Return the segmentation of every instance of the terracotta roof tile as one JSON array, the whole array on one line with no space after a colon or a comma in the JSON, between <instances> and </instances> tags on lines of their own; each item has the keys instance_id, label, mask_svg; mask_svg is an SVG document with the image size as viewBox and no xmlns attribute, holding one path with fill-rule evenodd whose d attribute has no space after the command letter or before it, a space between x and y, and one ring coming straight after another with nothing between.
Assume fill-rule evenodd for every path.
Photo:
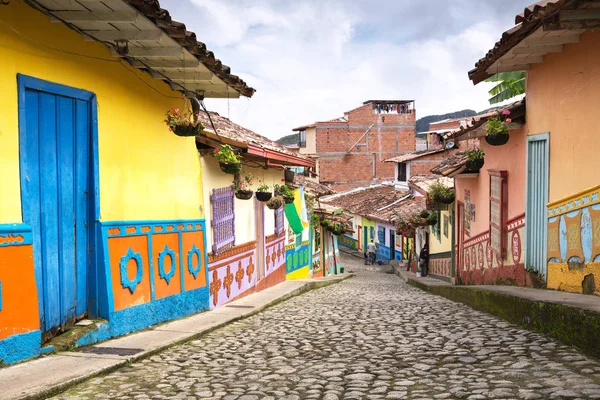
<instances>
[{"instance_id":1,"label":"terracotta roof tile","mask_svg":"<svg viewBox=\"0 0 600 400\"><path fill-rule=\"evenodd\" d=\"M405 162L417 159L426 156L439 153L444 152L444 148L440 149L426 150L418 150L413 152L407 153L388 159L384 160L384 162L397 162L395 163Z\"/></svg>"},{"instance_id":2,"label":"terracotta roof tile","mask_svg":"<svg viewBox=\"0 0 600 400\"><path fill-rule=\"evenodd\" d=\"M334 194L336 192L328 186L319 183L313 180L309 179L303 175L295 174L293 184L296 186L304 186L306 192L311 195L317 197Z\"/></svg>"},{"instance_id":3,"label":"terracotta roof tile","mask_svg":"<svg viewBox=\"0 0 600 400\"><path fill-rule=\"evenodd\" d=\"M464 152L459 152L443 160L435 167L431 169L431 172L438 175L447 176L453 176L458 173L465 169L465 166L467 159Z\"/></svg>"}]
</instances>

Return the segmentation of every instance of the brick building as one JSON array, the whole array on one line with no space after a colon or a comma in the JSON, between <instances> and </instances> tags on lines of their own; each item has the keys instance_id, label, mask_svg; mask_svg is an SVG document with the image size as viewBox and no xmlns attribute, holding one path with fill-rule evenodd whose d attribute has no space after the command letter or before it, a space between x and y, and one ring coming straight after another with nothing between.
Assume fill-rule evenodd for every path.
<instances>
[{"instance_id":1,"label":"brick building","mask_svg":"<svg viewBox=\"0 0 600 400\"><path fill-rule=\"evenodd\" d=\"M364 186L377 181L393 180L395 176L394 164L382 162L389 158L414 151L416 144L416 132L415 128L416 114L413 100L368 100L359 107L344 113L343 117L311 124L293 129L298 135L299 152L303 154L317 156L316 170L320 183L328 185L338 192L355 187Z\"/></svg>"}]
</instances>

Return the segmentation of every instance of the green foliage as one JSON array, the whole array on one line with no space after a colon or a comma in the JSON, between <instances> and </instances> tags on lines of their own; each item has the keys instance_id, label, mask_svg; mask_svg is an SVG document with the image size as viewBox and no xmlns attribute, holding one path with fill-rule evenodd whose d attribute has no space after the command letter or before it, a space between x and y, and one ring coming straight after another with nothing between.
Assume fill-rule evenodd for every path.
<instances>
[{"instance_id":1,"label":"green foliage","mask_svg":"<svg viewBox=\"0 0 600 400\"><path fill-rule=\"evenodd\" d=\"M343 208L338 208L332 212L332 215L337 216L335 215L340 215L344 212Z\"/></svg>"},{"instance_id":2,"label":"green foliage","mask_svg":"<svg viewBox=\"0 0 600 400\"><path fill-rule=\"evenodd\" d=\"M220 148L215 149L214 153L215 157L218 161L222 163L239 164L241 163L241 156L235 152L231 146L227 144L222 144Z\"/></svg>"},{"instance_id":3,"label":"green foliage","mask_svg":"<svg viewBox=\"0 0 600 400\"><path fill-rule=\"evenodd\" d=\"M474 149L469 149L465 151L465 155L469 161L476 161L480 160L484 158L485 154L483 150L479 148L472 148Z\"/></svg>"},{"instance_id":4,"label":"green foliage","mask_svg":"<svg viewBox=\"0 0 600 400\"><path fill-rule=\"evenodd\" d=\"M305 202L307 209L308 210L312 210L315 208L316 202L314 197L310 195L305 192L304 195Z\"/></svg>"},{"instance_id":5,"label":"green foliage","mask_svg":"<svg viewBox=\"0 0 600 400\"><path fill-rule=\"evenodd\" d=\"M248 174L243 174L240 178L240 175L236 175L234 181L234 189L237 190L252 190L251 187L253 183L254 176L250 173L246 173Z\"/></svg>"},{"instance_id":6,"label":"green foliage","mask_svg":"<svg viewBox=\"0 0 600 400\"><path fill-rule=\"evenodd\" d=\"M486 127L487 134L491 136L498 135L507 135L508 133L508 127L505 122L500 119L496 117L493 117L488 120Z\"/></svg>"},{"instance_id":7,"label":"green foliage","mask_svg":"<svg viewBox=\"0 0 600 400\"><path fill-rule=\"evenodd\" d=\"M427 218L427 224L432 226L438 223L438 217L436 213L431 213Z\"/></svg>"},{"instance_id":8,"label":"green foliage","mask_svg":"<svg viewBox=\"0 0 600 400\"><path fill-rule=\"evenodd\" d=\"M313 214L311 218L311 224L314 226L316 226L320 224L321 223L321 219L317 214Z\"/></svg>"},{"instance_id":9,"label":"green foliage","mask_svg":"<svg viewBox=\"0 0 600 400\"><path fill-rule=\"evenodd\" d=\"M271 187L268 185L264 183L261 181L258 182L262 182L261 183L257 189L256 191L259 192L269 192L271 191Z\"/></svg>"},{"instance_id":10,"label":"green foliage","mask_svg":"<svg viewBox=\"0 0 600 400\"><path fill-rule=\"evenodd\" d=\"M285 184L279 185L275 184L277 185L274 185L274 192L277 193L285 199L289 199L293 200L295 196L293 191L286 185Z\"/></svg>"},{"instance_id":11,"label":"green foliage","mask_svg":"<svg viewBox=\"0 0 600 400\"><path fill-rule=\"evenodd\" d=\"M493 104L500 103L511 98L524 94L526 89L525 85L526 81L526 75L525 71L518 71L514 72L501 72L485 80L487 82L496 83L496 85L488 92L491 97L488 103Z\"/></svg>"},{"instance_id":12,"label":"green foliage","mask_svg":"<svg viewBox=\"0 0 600 400\"><path fill-rule=\"evenodd\" d=\"M424 210L420 212L419 215L422 218L427 218L431 215L430 214L427 210Z\"/></svg>"},{"instance_id":13,"label":"green foliage","mask_svg":"<svg viewBox=\"0 0 600 400\"><path fill-rule=\"evenodd\" d=\"M428 194L431 200L448 204L448 202L453 202L455 194L453 190L440 183L435 183L429 186Z\"/></svg>"}]
</instances>

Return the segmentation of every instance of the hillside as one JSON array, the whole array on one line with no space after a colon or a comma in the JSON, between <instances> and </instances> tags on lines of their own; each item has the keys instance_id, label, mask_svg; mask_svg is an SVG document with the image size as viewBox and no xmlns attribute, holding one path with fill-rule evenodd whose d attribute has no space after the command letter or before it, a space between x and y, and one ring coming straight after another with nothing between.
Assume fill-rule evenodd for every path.
<instances>
[{"instance_id":1,"label":"hillside","mask_svg":"<svg viewBox=\"0 0 600 400\"><path fill-rule=\"evenodd\" d=\"M296 144L298 143L298 134L296 133L292 133L294 134L287 135L280 138L276 140L276 142L284 146Z\"/></svg>"},{"instance_id":2,"label":"hillside","mask_svg":"<svg viewBox=\"0 0 600 400\"><path fill-rule=\"evenodd\" d=\"M451 119L456 118L473 116L479 114L473 110L469 109L459 111L438 115L433 115L427 116L420 118L416 121L416 132L424 132L429 130L429 125L430 123L446 119Z\"/></svg>"}]
</instances>

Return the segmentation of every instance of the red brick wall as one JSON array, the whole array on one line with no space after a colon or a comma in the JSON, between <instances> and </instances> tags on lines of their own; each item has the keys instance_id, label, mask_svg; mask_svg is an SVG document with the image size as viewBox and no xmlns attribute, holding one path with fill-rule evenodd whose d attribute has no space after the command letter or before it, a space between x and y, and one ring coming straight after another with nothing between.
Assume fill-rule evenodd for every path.
<instances>
[{"instance_id":1,"label":"red brick wall","mask_svg":"<svg viewBox=\"0 0 600 400\"><path fill-rule=\"evenodd\" d=\"M421 175L426 175L430 174L430 170L440 163L441 160L450 156L454 154L454 151L450 152L442 152L422 157L415 160L410 161L410 176Z\"/></svg>"},{"instance_id":2,"label":"red brick wall","mask_svg":"<svg viewBox=\"0 0 600 400\"><path fill-rule=\"evenodd\" d=\"M452 129L456 129L460 127L460 120L453 120L455 121L442 122L430 123L429 128L430 131L435 130ZM469 118L465 118L465 121L469 120Z\"/></svg>"},{"instance_id":3,"label":"red brick wall","mask_svg":"<svg viewBox=\"0 0 600 400\"><path fill-rule=\"evenodd\" d=\"M338 191L369 184L376 180L390 180L394 178L394 163L382 163L386 159L415 150L416 146L415 127L415 112L408 114L373 114L372 105L368 104L351 111L346 115L348 122L317 122L316 139L316 149L319 160L319 182L329 184L333 189ZM367 128L374 123L374 125L365 136ZM375 177L373 173L373 167L375 159ZM352 146L358 142L359 146Z\"/></svg>"}]
</instances>

